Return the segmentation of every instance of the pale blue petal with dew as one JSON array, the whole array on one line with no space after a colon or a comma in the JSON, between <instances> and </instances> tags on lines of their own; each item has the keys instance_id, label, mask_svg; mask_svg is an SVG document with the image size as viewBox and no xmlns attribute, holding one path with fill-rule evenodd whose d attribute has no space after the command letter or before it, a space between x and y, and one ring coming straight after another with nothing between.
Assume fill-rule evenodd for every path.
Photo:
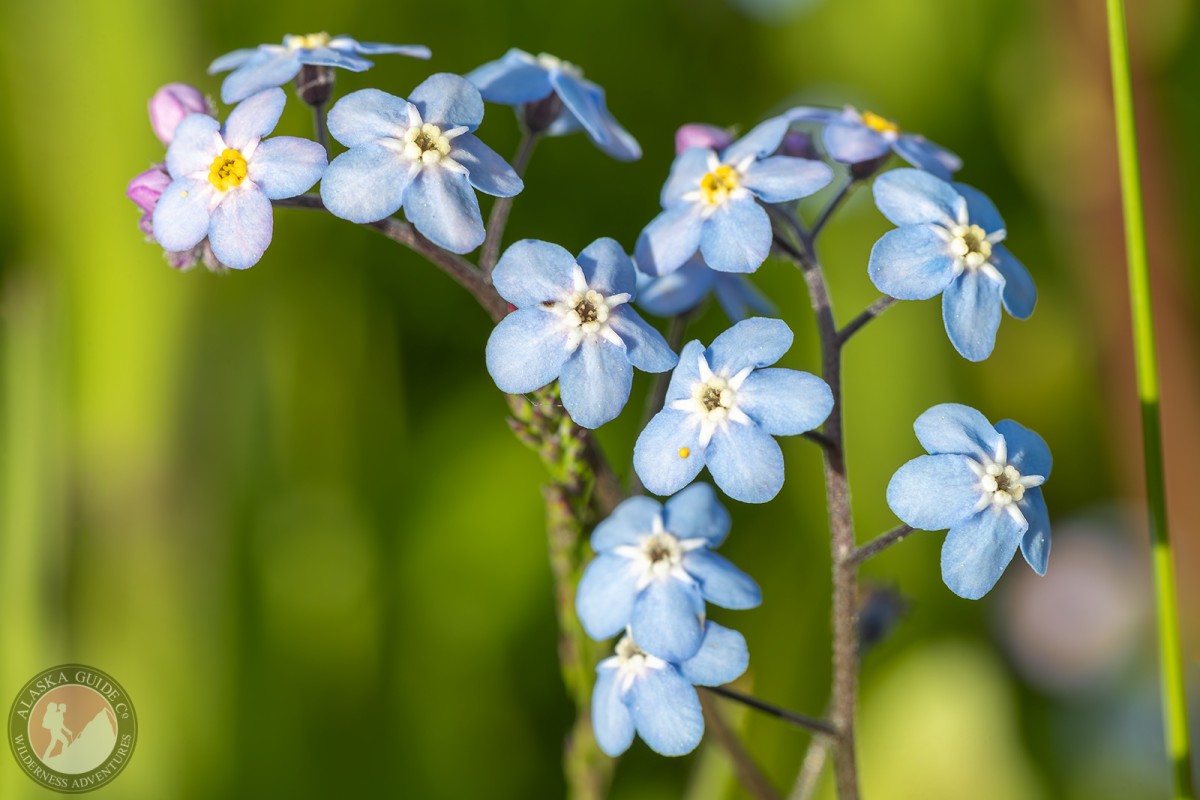
<instances>
[{"instance_id":1,"label":"pale blue petal with dew","mask_svg":"<svg viewBox=\"0 0 1200 800\"><path fill-rule=\"evenodd\" d=\"M575 605L580 622L588 636L599 641L619 634L629 624L635 599L638 595L636 563L630 559L607 553L601 553L589 563L577 587Z\"/></svg>"},{"instance_id":2,"label":"pale blue petal with dew","mask_svg":"<svg viewBox=\"0 0 1200 800\"><path fill-rule=\"evenodd\" d=\"M466 126L473 132L482 121L484 113L483 101L478 90L470 83L460 76L448 73L437 73L426 79L410 93L408 100L416 106L424 122L433 124L442 128Z\"/></svg>"},{"instance_id":3,"label":"pale blue petal with dew","mask_svg":"<svg viewBox=\"0 0 1200 800\"><path fill-rule=\"evenodd\" d=\"M887 232L873 246L868 263L868 275L877 288L886 294L901 300L929 300L947 288L954 279L957 267L957 260L950 254L948 244L941 234L942 229L932 224L919 224L900 227Z\"/></svg>"},{"instance_id":4,"label":"pale blue petal with dew","mask_svg":"<svg viewBox=\"0 0 1200 800\"><path fill-rule=\"evenodd\" d=\"M550 82L567 110L578 120L589 137L599 144L607 143L610 137L607 121L595 97L588 90L587 83L560 69L552 69L549 74Z\"/></svg>"},{"instance_id":5,"label":"pale blue petal with dew","mask_svg":"<svg viewBox=\"0 0 1200 800\"><path fill-rule=\"evenodd\" d=\"M632 295L636 293L636 272L632 262L621 245L614 239L607 237L601 237L590 244L578 255L577 262L583 271L589 287L607 296L624 293Z\"/></svg>"},{"instance_id":6,"label":"pale blue petal with dew","mask_svg":"<svg viewBox=\"0 0 1200 800\"><path fill-rule=\"evenodd\" d=\"M335 158L324 171L320 191L323 203L334 216L358 223L369 223L391 216L401 207L412 178L412 164L394 150L379 143L370 143L344 152Z\"/></svg>"},{"instance_id":7,"label":"pale blue petal with dew","mask_svg":"<svg viewBox=\"0 0 1200 800\"><path fill-rule=\"evenodd\" d=\"M679 671L684 678L695 685L708 686L717 686L734 681L744 673L749 663L749 655L745 638L738 632L711 621L706 623L705 637L699 650L693 657L679 664Z\"/></svg>"},{"instance_id":8,"label":"pale blue petal with dew","mask_svg":"<svg viewBox=\"0 0 1200 800\"><path fill-rule=\"evenodd\" d=\"M1016 319L1027 319L1032 315L1037 301L1037 289L1030 274L1023 264L1015 258L1007 248L998 244L993 247L990 261L1005 279L1002 300L1004 308Z\"/></svg>"},{"instance_id":9,"label":"pale blue petal with dew","mask_svg":"<svg viewBox=\"0 0 1200 800\"><path fill-rule=\"evenodd\" d=\"M468 133L459 136L451 141L450 157L468 169L470 182L475 189L489 195L499 197L513 197L524 189L523 181L513 168L506 160L472 134Z\"/></svg>"},{"instance_id":10,"label":"pale blue petal with dew","mask_svg":"<svg viewBox=\"0 0 1200 800\"><path fill-rule=\"evenodd\" d=\"M993 352L997 332L1001 319L1001 297L1004 286L1003 277L997 279L979 270L969 269L953 280L943 293L943 319L947 333L957 352L965 358L975 363L984 360Z\"/></svg>"},{"instance_id":11,"label":"pale blue petal with dew","mask_svg":"<svg viewBox=\"0 0 1200 800\"><path fill-rule=\"evenodd\" d=\"M288 198L304 193L319 180L327 166L326 150L320 144L306 139L288 136L277 136L259 143L248 166L248 178L258 185L270 200Z\"/></svg>"},{"instance_id":12,"label":"pale blue petal with dew","mask_svg":"<svg viewBox=\"0 0 1200 800\"><path fill-rule=\"evenodd\" d=\"M510 245L499 260L492 274L493 284L502 297L519 308L536 306L544 302L563 302L574 290L574 271L577 263L569 251L556 244L532 239L523 239Z\"/></svg>"},{"instance_id":13,"label":"pale blue petal with dew","mask_svg":"<svg viewBox=\"0 0 1200 800\"><path fill-rule=\"evenodd\" d=\"M784 482L784 465L783 456L778 444L771 436L754 424L731 423L715 432L705 454L707 466L718 487L733 499L748 503L765 503L777 496Z\"/></svg>"},{"instance_id":14,"label":"pale blue petal with dew","mask_svg":"<svg viewBox=\"0 0 1200 800\"><path fill-rule=\"evenodd\" d=\"M661 496L674 494L692 481L705 465L705 454L699 444L700 427L692 413L666 408L656 414L641 432L635 444L633 461L636 473L648 491Z\"/></svg>"},{"instance_id":15,"label":"pale blue petal with dew","mask_svg":"<svg viewBox=\"0 0 1200 800\"><path fill-rule=\"evenodd\" d=\"M500 321L490 336L485 349L487 370L501 391L519 394L536 390L556 379L570 353L567 348L568 334L560 319L546 310L534 307L518 309Z\"/></svg>"},{"instance_id":16,"label":"pale blue petal with dew","mask_svg":"<svg viewBox=\"0 0 1200 800\"><path fill-rule=\"evenodd\" d=\"M642 539L653 531L654 521L663 511L663 505L656 500L645 496L635 496L622 501L611 514L596 526L591 538L591 547L598 552L609 550L626 545L639 545Z\"/></svg>"},{"instance_id":17,"label":"pale blue petal with dew","mask_svg":"<svg viewBox=\"0 0 1200 800\"><path fill-rule=\"evenodd\" d=\"M1008 463L1012 465L1023 475L1039 475L1045 478L1049 478L1052 468L1052 456L1047 444L1039 434L1010 419L1004 419L995 425L996 431L1005 438Z\"/></svg>"},{"instance_id":18,"label":"pale blue petal with dew","mask_svg":"<svg viewBox=\"0 0 1200 800\"><path fill-rule=\"evenodd\" d=\"M668 405L673 401L692 397L692 387L699 379L699 358L706 353L703 345L696 339L686 344L681 351L678 364L673 372L669 383L665 400Z\"/></svg>"},{"instance_id":19,"label":"pale blue petal with dew","mask_svg":"<svg viewBox=\"0 0 1200 800\"><path fill-rule=\"evenodd\" d=\"M240 151L272 132L278 123L286 103L286 94L282 89L272 88L260 92L239 103L230 113L222 129L223 138L229 147Z\"/></svg>"},{"instance_id":20,"label":"pale blue petal with dew","mask_svg":"<svg viewBox=\"0 0 1200 800\"><path fill-rule=\"evenodd\" d=\"M349 148L360 147L384 138L400 138L408 127L407 100L376 89L364 89L349 94L339 99L330 110L327 117L328 130L334 139Z\"/></svg>"},{"instance_id":21,"label":"pale blue petal with dew","mask_svg":"<svg viewBox=\"0 0 1200 800\"><path fill-rule=\"evenodd\" d=\"M483 243L485 236L482 217L475 193L466 175L433 165L425 167L415 176L404 197L405 214L419 232L435 244L453 253L462 254L468 253Z\"/></svg>"},{"instance_id":22,"label":"pale blue petal with dew","mask_svg":"<svg viewBox=\"0 0 1200 800\"><path fill-rule=\"evenodd\" d=\"M286 84L298 74L302 65L297 51L290 51L283 48L260 49L258 53L246 60L224 79L221 89L221 101L228 104L237 103L261 91Z\"/></svg>"},{"instance_id":23,"label":"pale blue petal with dew","mask_svg":"<svg viewBox=\"0 0 1200 800\"><path fill-rule=\"evenodd\" d=\"M563 405L575 423L585 428L594 429L616 418L627 403L632 384L633 369L624 348L601 338L589 336L584 338L578 349L566 361L560 374L560 392Z\"/></svg>"},{"instance_id":24,"label":"pale blue petal with dew","mask_svg":"<svg viewBox=\"0 0 1200 800\"><path fill-rule=\"evenodd\" d=\"M645 652L669 662L678 662L694 656L703 640L703 627L700 617L704 610L704 603L698 585L690 579L681 579L670 575L652 580L634 600L630 622L630 628L633 639Z\"/></svg>"},{"instance_id":25,"label":"pale blue petal with dew","mask_svg":"<svg viewBox=\"0 0 1200 800\"><path fill-rule=\"evenodd\" d=\"M966 599L978 599L986 594L996 583L1016 552L1027 525L1016 520L1011 514L992 506L958 524L949 531L941 552L942 579L954 593Z\"/></svg>"},{"instance_id":26,"label":"pale blue petal with dew","mask_svg":"<svg viewBox=\"0 0 1200 800\"><path fill-rule=\"evenodd\" d=\"M950 453L963 454L980 461L985 456L993 459L1004 439L981 412L968 406L952 403L944 403L932 407L920 415L914 423L914 430L918 439L930 454Z\"/></svg>"},{"instance_id":27,"label":"pale blue petal with dew","mask_svg":"<svg viewBox=\"0 0 1200 800\"><path fill-rule=\"evenodd\" d=\"M763 159L750 165L742 175L742 184L765 203L777 203L786 202L809 196L829 184L833 176L832 168L822 162L786 156L775 156Z\"/></svg>"},{"instance_id":28,"label":"pale blue petal with dew","mask_svg":"<svg viewBox=\"0 0 1200 800\"><path fill-rule=\"evenodd\" d=\"M667 500L663 510L664 528L681 539L703 539L708 547L718 547L728 535L731 525L731 515L721 504L713 487L706 483L695 483L688 486Z\"/></svg>"},{"instance_id":29,"label":"pale blue petal with dew","mask_svg":"<svg viewBox=\"0 0 1200 800\"><path fill-rule=\"evenodd\" d=\"M671 369L677 364L678 358L670 349L662 334L646 322L627 304L615 308L610 312L609 324L625 344L627 358L633 366L646 372L655 373L663 372Z\"/></svg>"},{"instance_id":30,"label":"pale blue petal with dew","mask_svg":"<svg viewBox=\"0 0 1200 800\"><path fill-rule=\"evenodd\" d=\"M621 691L618 669L613 664L602 662L597 668L597 677L593 692L591 708L592 721L597 743L603 752L611 757L615 757L626 751L632 743L634 736L634 723Z\"/></svg>"},{"instance_id":31,"label":"pale blue petal with dew","mask_svg":"<svg viewBox=\"0 0 1200 800\"><path fill-rule=\"evenodd\" d=\"M1023 498L1018 504L1029 526L1021 541L1021 548L1024 558L1037 574L1042 575L1046 573L1051 546L1051 539L1049 515L1042 490L1037 487L1026 490Z\"/></svg>"},{"instance_id":32,"label":"pale blue petal with dew","mask_svg":"<svg viewBox=\"0 0 1200 800\"><path fill-rule=\"evenodd\" d=\"M668 209L681 202L684 195L699 190L701 180L708 172L710 160L715 156L714 151L706 148L694 147L686 150L673 161L668 177L660 193L660 204L664 209Z\"/></svg>"},{"instance_id":33,"label":"pale blue petal with dew","mask_svg":"<svg viewBox=\"0 0 1200 800\"><path fill-rule=\"evenodd\" d=\"M233 269L247 269L259 261L270 243L272 235L273 222L271 202L258 188L248 184L244 184L227 192L212 214L209 230L209 241L215 256L222 264Z\"/></svg>"},{"instance_id":34,"label":"pale blue petal with dew","mask_svg":"<svg viewBox=\"0 0 1200 800\"><path fill-rule=\"evenodd\" d=\"M665 275L678 268L694 255L700 247L702 234L706 226L698 203L682 202L660 213L646 227L639 236L636 246L636 257L639 268L653 276Z\"/></svg>"},{"instance_id":35,"label":"pale blue petal with dew","mask_svg":"<svg viewBox=\"0 0 1200 800\"><path fill-rule=\"evenodd\" d=\"M753 579L722 556L706 549L697 549L685 553L683 557L683 567L699 584L703 598L720 607L733 610L745 610L760 606L762 599L761 590Z\"/></svg>"},{"instance_id":36,"label":"pale blue petal with dew","mask_svg":"<svg viewBox=\"0 0 1200 800\"><path fill-rule=\"evenodd\" d=\"M887 219L897 225L936 224L949 227L957 222L959 210L965 208L965 201L951 184L927 172L911 168L901 168L888 171L879 176L873 184L873 194L877 206Z\"/></svg>"},{"instance_id":37,"label":"pale blue petal with dew","mask_svg":"<svg viewBox=\"0 0 1200 800\"><path fill-rule=\"evenodd\" d=\"M219 134L221 124L215 119L203 114L190 114L183 119L176 128L166 156L167 169L172 178L178 179L200 172L207 174L214 160L221 152L225 145Z\"/></svg>"},{"instance_id":38,"label":"pale blue petal with dew","mask_svg":"<svg viewBox=\"0 0 1200 800\"><path fill-rule=\"evenodd\" d=\"M299 59L302 64L318 66L339 68L354 72L363 72L373 66L372 62L353 53L339 50L332 47L319 47L315 48L305 48L299 51Z\"/></svg>"},{"instance_id":39,"label":"pale blue petal with dew","mask_svg":"<svg viewBox=\"0 0 1200 800\"><path fill-rule=\"evenodd\" d=\"M730 378L747 367L758 369L774 364L787 352L793 341L793 335L786 323L779 319L755 317L737 323L716 337L705 353L711 370Z\"/></svg>"},{"instance_id":40,"label":"pale blue petal with dew","mask_svg":"<svg viewBox=\"0 0 1200 800\"><path fill-rule=\"evenodd\" d=\"M500 59L484 64L467 74L465 78L477 87L485 101L505 105L519 105L547 97L553 90L547 70L536 62L530 54L518 49L511 49Z\"/></svg>"},{"instance_id":41,"label":"pale blue petal with dew","mask_svg":"<svg viewBox=\"0 0 1200 800\"><path fill-rule=\"evenodd\" d=\"M399 45L386 43L360 42L348 36L341 35L331 39L328 46L332 49L349 50L365 55L400 55L425 60L431 58L431 52L428 47L421 45Z\"/></svg>"},{"instance_id":42,"label":"pale blue petal with dew","mask_svg":"<svg viewBox=\"0 0 1200 800\"><path fill-rule=\"evenodd\" d=\"M672 665L659 669L649 669L631 686L628 703L638 734L652 750L662 755L675 756L687 754L697 747L703 737L704 723L698 696L693 685L683 678Z\"/></svg>"},{"instance_id":43,"label":"pale blue petal with dew","mask_svg":"<svg viewBox=\"0 0 1200 800\"><path fill-rule=\"evenodd\" d=\"M979 477L971 468L971 460L965 455L954 454L921 455L900 467L890 480L886 495L889 507L904 522L914 528L924 530L946 530L974 515L983 495Z\"/></svg>"},{"instance_id":44,"label":"pale blue petal with dew","mask_svg":"<svg viewBox=\"0 0 1200 800\"><path fill-rule=\"evenodd\" d=\"M763 430L772 435L797 435L813 429L825 421L833 407L833 397L830 388L821 378L801 371L779 368L758 369L749 375L737 393L738 408L752 418Z\"/></svg>"},{"instance_id":45,"label":"pale blue petal with dew","mask_svg":"<svg viewBox=\"0 0 1200 800\"><path fill-rule=\"evenodd\" d=\"M162 193L153 211L153 234L157 242L168 252L180 252L192 249L207 236L211 218L209 208L211 199L215 190L206 178L181 177L172 182Z\"/></svg>"},{"instance_id":46,"label":"pale blue petal with dew","mask_svg":"<svg viewBox=\"0 0 1200 800\"><path fill-rule=\"evenodd\" d=\"M748 273L756 271L766 259L770 252L773 238L771 223L766 211L750 196L725 202L704 222L700 245L700 249L707 264L714 270L735 273Z\"/></svg>"}]
</instances>

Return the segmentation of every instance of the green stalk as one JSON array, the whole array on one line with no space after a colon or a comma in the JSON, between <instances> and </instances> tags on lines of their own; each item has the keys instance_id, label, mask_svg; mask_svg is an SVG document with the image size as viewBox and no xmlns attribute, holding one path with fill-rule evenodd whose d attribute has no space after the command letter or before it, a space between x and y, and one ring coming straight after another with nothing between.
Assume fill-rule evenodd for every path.
<instances>
[{"instance_id":1,"label":"green stalk","mask_svg":"<svg viewBox=\"0 0 1200 800\"><path fill-rule=\"evenodd\" d=\"M1173 557L1168 534L1159 393L1143 203L1141 187L1124 0L1107 0L1113 91L1124 216L1138 392L1141 405L1145 468L1160 650L1161 685L1165 739L1172 774L1175 800L1192 800L1196 797L1192 776L1187 714L1187 702L1179 628Z\"/></svg>"}]
</instances>

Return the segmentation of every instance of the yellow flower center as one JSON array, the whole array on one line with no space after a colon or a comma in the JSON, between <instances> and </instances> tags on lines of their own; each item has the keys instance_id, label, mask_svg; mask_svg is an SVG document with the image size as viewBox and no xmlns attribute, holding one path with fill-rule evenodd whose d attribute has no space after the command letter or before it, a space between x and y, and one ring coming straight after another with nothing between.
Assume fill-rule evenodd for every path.
<instances>
[{"instance_id":1,"label":"yellow flower center","mask_svg":"<svg viewBox=\"0 0 1200 800\"><path fill-rule=\"evenodd\" d=\"M869 111L864 111L861 116L863 124L875 131L882 134L894 134L899 133L899 126L894 122L886 118Z\"/></svg>"},{"instance_id":2,"label":"yellow flower center","mask_svg":"<svg viewBox=\"0 0 1200 800\"><path fill-rule=\"evenodd\" d=\"M726 165L721 165L714 170L705 174L700 181L700 190L703 200L710 205L718 205L725 202L731 193L738 188L740 181L740 176L734 168Z\"/></svg>"},{"instance_id":3,"label":"yellow flower center","mask_svg":"<svg viewBox=\"0 0 1200 800\"><path fill-rule=\"evenodd\" d=\"M226 148L210 165L209 182L220 191L226 191L239 185L247 178L247 162L240 152L234 149Z\"/></svg>"},{"instance_id":4,"label":"yellow flower center","mask_svg":"<svg viewBox=\"0 0 1200 800\"><path fill-rule=\"evenodd\" d=\"M285 43L288 48L293 50L300 49L314 49L325 47L331 41L331 36L326 32L319 32L306 35L291 35L286 37Z\"/></svg>"}]
</instances>

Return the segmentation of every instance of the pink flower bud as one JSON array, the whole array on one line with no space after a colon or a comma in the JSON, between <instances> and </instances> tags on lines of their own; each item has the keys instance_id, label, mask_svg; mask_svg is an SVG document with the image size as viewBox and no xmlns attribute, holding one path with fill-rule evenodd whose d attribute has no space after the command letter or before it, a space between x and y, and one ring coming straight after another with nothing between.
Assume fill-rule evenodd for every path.
<instances>
[{"instance_id":1,"label":"pink flower bud","mask_svg":"<svg viewBox=\"0 0 1200 800\"><path fill-rule=\"evenodd\" d=\"M164 86L156 92L149 102L149 112L151 125L156 136L165 146L171 143L176 127L189 114L197 113L212 115L214 111L201 91L193 86L181 83L174 83Z\"/></svg>"},{"instance_id":2,"label":"pink flower bud","mask_svg":"<svg viewBox=\"0 0 1200 800\"><path fill-rule=\"evenodd\" d=\"M715 126L699 123L691 123L681 126L677 131L675 137L675 147L677 155L692 147L704 147L716 150L721 150L731 143L733 138L729 131Z\"/></svg>"},{"instance_id":3,"label":"pink flower bud","mask_svg":"<svg viewBox=\"0 0 1200 800\"><path fill-rule=\"evenodd\" d=\"M153 212L161 194L171 182L170 176L159 164L133 178L128 185L126 193L128 198L136 204L143 213L139 226L146 235L152 234L151 227Z\"/></svg>"}]
</instances>

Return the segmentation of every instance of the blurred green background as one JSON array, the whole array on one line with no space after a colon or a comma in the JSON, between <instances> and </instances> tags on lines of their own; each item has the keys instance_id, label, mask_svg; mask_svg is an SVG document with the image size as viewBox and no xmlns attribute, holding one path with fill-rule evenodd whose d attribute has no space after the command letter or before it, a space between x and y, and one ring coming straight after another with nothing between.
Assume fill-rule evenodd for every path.
<instances>
[{"instance_id":1,"label":"blurred green background","mask_svg":"<svg viewBox=\"0 0 1200 800\"><path fill-rule=\"evenodd\" d=\"M995 355L982 365L963 362L946 342L937 302L902 304L848 348L846 419L859 539L894 526L882 492L893 469L920 452L910 422L931 404L956 400L1033 427L1049 439L1058 463L1046 491L1057 534L1048 577L1036 581L1019 557L991 596L975 603L957 599L939 581L940 534L918 534L868 565L867 579L903 592L909 613L864 663L861 724L863 788L869 798L1149 798L1163 795L1141 490L1102 2L1098 0L682 0L393 2L0 0L3 182L0 204L0 703L40 669L71 660L95 665L119 679L135 700L142 731L130 768L98 795L125 798L392 796L422 798L561 796L560 745L572 715L558 676L537 460L507 432L504 402L482 367L489 320L438 271L373 233L309 212L277 211L274 242L260 265L243 274L175 273L140 235L124 184L163 155L146 119L146 100L164 82L186 81L218 93L204 67L221 52L315 30L433 47L431 63L382 56L369 74L339 74L339 92L373 85L403 96L430 71L464 72L516 46L580 63L647 153L638 164L614 164L579 136L540 145L512 218L509 238L544 237L575 251L602 234L631 245L653 213L681 122L747 126L796 102L853 103L889 116L963 155L962 179L989 192L1007 219L1011 249L1032 269L1042 297L1031 321L1003 321ZM1143 0L1131 8L1164 380L1168 467L1191 689L1200 684L1200 495L1192 486L1200 434L1199 280L1190 239L1198 212L1200 32L1191 0ZM828 555L818 451L796 438L784 442L789 479L780 498L765 507L737 506L726 554L757 578L766 594L762 609L713 616L747 634L753 660L741 688L796 710L821 713L828 688ZM615 798L741 798L721 752L706 743L693 758L662 760L637 743L620 764ZM845 320L877 296L864 271L870 246L889 226L860 191L829 229L822 248L838 312ZM795 777L808 735L723 705L770 778L785 792ZM797 273L772 261L756 275L798 335L787 365L816 371L815 330ZM640 372L628 411L600 439L625 473L648 381ZM491 105L479 135L505 154L518 140L512 111ZM50 797L0 755L0 798ZM278 131L310 136L307 112L293 99ZM707 341L726 324L712 308L691 331Z\"/></svg>"}]
</instances>

